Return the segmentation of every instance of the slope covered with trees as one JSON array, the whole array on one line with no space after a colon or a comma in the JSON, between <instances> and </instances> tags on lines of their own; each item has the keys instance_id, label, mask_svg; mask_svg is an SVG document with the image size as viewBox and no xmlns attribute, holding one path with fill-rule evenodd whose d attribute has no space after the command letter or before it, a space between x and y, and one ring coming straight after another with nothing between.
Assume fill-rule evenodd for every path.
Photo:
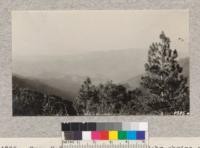
<instances>
[{"instance_id":1,"label":"slope covered with trees","mask_svg":"<svg viewBox=\"0 0 200 148\"><path fill-rule=\"evenodd\" d=\"M50 95L42 92L40 92L29 85L28 85L30 81L20 78L14 75L12 79L13 83L13 115L19 115L28 116L47 115L76 115L76 112L73 106L72 102L65 100L60 97L54 95Z\"/></svg>"},{"instance_id":2,"label":"slope covered with trees","mask_svg":"<svg viewBox=\"0 0 200 148\"><path fill-rule=\"evenodd\" d=\"M81 115L95 115L99 114L104 115L115 115L130 114L134 115L139 114L165 114L172 115L177 112L181 112L181 114L185 114L189 113L189 88L187 84L187 77L183 75L183 67L181 67L177 59L178 58L178 54L177 50L171 49L170 44L170 39L162 32L160 35L161 42L152 44L148 52L148 60L145 65L145 69L146 73L141 77L141 86L133 90L127 89L126 85L115 84L111 81L104 84L94 85L89 77L85 80L81 87L79 94L74 101L74 105L78 114Z\"/></svg>"}]
</instances>

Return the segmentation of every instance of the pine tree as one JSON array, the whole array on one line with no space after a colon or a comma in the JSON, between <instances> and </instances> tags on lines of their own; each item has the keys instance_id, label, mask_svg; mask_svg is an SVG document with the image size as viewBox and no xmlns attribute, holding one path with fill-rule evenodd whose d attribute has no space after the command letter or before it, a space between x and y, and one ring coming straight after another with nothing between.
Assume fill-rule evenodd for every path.
<instances>
[{"instance_id":1,"label":"pine tree","mask_svg":"<svg viewBox=\"0 0 200 148\"><path fill-rule=\"evenodd\" d=\"M145 67L146 75L142 77L142 80L141 85L149 91L151 95L149 97L149 101L148 99L149 104L154 110L159 112L160 113L168 114L172 114L176 111L181 111L188 112L189 110L189 91L187 85L186 87L187 82L187 78L182 75L182 71L183 69L179 64L177 60L178 54L177 50L175 49L176 50L171 49L170 44L170 40L163 32L160 34L160 38L161 42L159 43L152 43L148 52L148 61L145 65Z\"/></svg>"},{"instance_id":2,"label":"pine tree","mask_svg":"<svg viewBox=\"0 0 200 148\"><path fill-rule=\"evenodd\" d=\"M98 103L97 91L95 85L93 85L91 80L89 77L87 78L86 79L82 85L77 98L75 98L74 103L74 105L78 114L81 115L89 115L96 114L97 110L96 108L96 104Z\"/></svg>"}]
</instances>

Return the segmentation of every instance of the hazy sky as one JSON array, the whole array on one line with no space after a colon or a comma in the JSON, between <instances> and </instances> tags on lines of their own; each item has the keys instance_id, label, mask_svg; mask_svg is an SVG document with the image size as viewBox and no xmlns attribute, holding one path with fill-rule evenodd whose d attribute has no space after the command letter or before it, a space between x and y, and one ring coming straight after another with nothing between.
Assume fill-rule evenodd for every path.
<instances>
[{"instance_id":1,"label":"hazy sky","mask_svg":"<svg viewBox=\"0 0 200 148\"><path fill-rule=\"evenodd\" d=\"M18 57L20 55L52 55L75 54L89 51L110 50L139 49L147 49L152 42L159 41L159 34L163 29L168 37L169 36L172 42L172 47L177 48L181 57L184 57L188 55L188 33L189 29L188 10L140 10L136 11L128 10L75 10L73 11L12 11L12 39L13 53L14 57ZM180 36L184 41L178 39Z\"/></svg>"}]
</instances>

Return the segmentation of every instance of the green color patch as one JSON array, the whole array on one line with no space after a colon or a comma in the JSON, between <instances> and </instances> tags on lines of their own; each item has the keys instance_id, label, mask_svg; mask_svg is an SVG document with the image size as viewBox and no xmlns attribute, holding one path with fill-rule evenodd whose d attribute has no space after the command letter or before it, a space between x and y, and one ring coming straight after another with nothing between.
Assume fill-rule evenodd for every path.
<instances>
[{"instance_id":1,"label":"green color patch","mask_svg":"<svg viewBox=\"0 0 200 148\"><path fill-rule=\"evenodd\" d=\"M118 131L118 139L121 140L126 140L127 138L127 132L125 131Z\"/></svg>"}]
</instances>

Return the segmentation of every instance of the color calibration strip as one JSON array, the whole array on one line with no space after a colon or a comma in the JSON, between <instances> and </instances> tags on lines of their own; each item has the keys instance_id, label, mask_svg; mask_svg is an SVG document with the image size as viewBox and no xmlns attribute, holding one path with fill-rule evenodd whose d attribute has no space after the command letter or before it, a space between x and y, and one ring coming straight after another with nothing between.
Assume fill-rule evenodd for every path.
<instances>
[{"instance_id":1,"label":"color calibration strip","mask_svg":"<svg viewBox=\"0 0 200 148\"><path fill-rule=\"evenodd\" d=\"M100 122L94 123L96 122L78 123L73 123L75 122L71 123L62 123L62 128L63 140L111 140L140 140L144 141L147 140L148 124L149 123L143 122L128 122L122 123L116 122L118 123L110 122Z\"/></svg>"}]
</instances>

